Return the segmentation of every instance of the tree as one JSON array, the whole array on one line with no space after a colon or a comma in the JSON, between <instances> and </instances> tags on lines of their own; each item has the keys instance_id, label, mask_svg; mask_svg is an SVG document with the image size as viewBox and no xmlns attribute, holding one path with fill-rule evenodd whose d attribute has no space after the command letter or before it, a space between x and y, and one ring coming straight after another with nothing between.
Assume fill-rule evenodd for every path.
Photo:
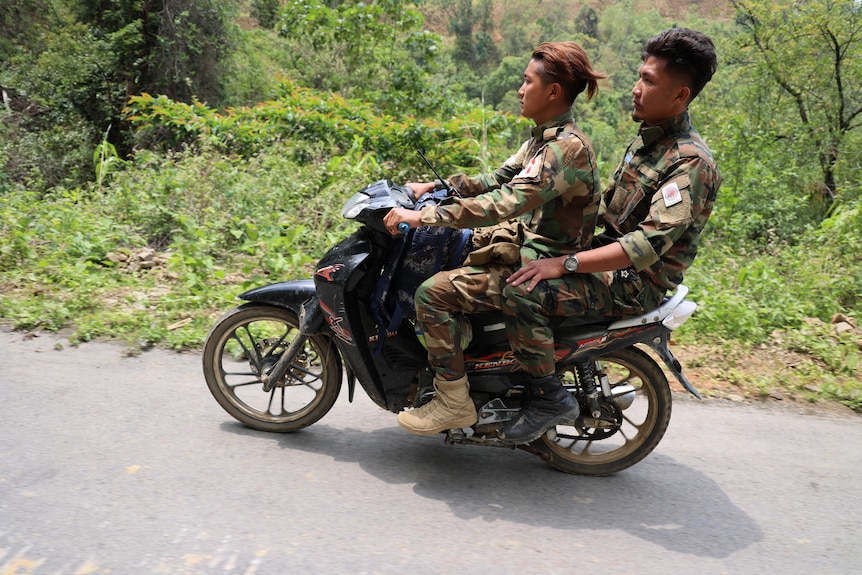
<instances>
[{"instance_id":1,"label":"tree","mask_svg":"<svg viewBox=\"0 0 862 575\"><path fill-rule=\"evenodd\" d=\"M0 62L16 52L16 47L28 39L38 38L40 30L49 29L54 15L50 0L30 0L26 2L6 2L0 3Z\"/></svg>"},{"instance_id":2,"label":"tree","mask_svg":"<svg viewBox=\"0 0 862 575\"><path fill-rule=\"evenodd\" d=\"M575 27L577 32L589 38L595 39L599 39L599 31L598 27L599 17L594 8L588 4L584 4L580 9L575 20Z\"/></svg>"},{"instance_id":3,"label":"tree","mask_svg":"<svg viewBox=\"0 0 862 575\"><path fill-rule=\"evenodd\" d=\"M91 26L91 33L97 38L105 38L112 46L118 65L112 72L126 81L126 96L145 92L162 94L189 103L194 97L217 105L221 94L219 83L220 62L230 48L234 26L235 4L230 0L77 0L79 20Z\"/></svg>"},{"instance_id":4,"label":"tree","mask_svg":"<svg viewBox=\"0 0 862 575\"><path fill-rule=\"evenodd\" d=\"M122 155L131 150L121 113L129 96L145 92L161 94L189 103L196 99L217 105L221 97L221 62L231 45L236 2L229 0L33 0L0 5L0 90L6 113L0 133L0 158L5 156L3 169L11 180L33 179L49 187L62 182L79 181L87 176L92 159L92 149L105 137Z\"/></svg>"},{"instance_id":5,"label":"tree","mask_svg":"<svg viewBox=\"0 0 862 575\"><path fill-rule=\"evenodd\" d=\"M506 56L495 70L486 76L484 83L485 91L485 100L487 104L496 107L505 99L507 95L514 94L523 80L524 70L529 60L529 56ZM504 110L516 115L519 114L518 98L514 96L514 106L510 109Z\"/></svg>"},{"instance_id":6,"label":"tree","mask_svg":"<svg viewBox=\"0 0 862 575\"><path fill-rule=\"evenodd\" d=\"M474 69L481 73L485 73L497 66L500 61L500 52L494 37L493 4L491 0L480 0L480 7L479 28L475 35Z\"/></svg>"},{"instance_id":7,"label":"tree","mask_svg":"<svg viewBox=\"0 0 862 575\"><path fill-rule=\"evenodd\" d=\"M438 36L422 29L422 14L405 0L380 0L372 3L313 0L291 0L286 4L277 28L280 35L288 40L290 53L293 60L289 73L309 87L338 93L345 97L366 99L393 113L424 113L446 107L448 95L430 85L430 71L434 68L440 41Z\"/></svg>"},{"instance_id":8,"label":"tree","mask_svg":"<svg viewBox=\"0 0 862 575\"><path fill-rule=\"evenodd\" d=\"M456 0L453 12L449 21L449 31L454 37L454 44L452 48L452 58L458 65L465 65L474 72L478 74L485 74L497 66L501 58L499 48L495 39L495 25L493 15L494 4L492 0L479 0L478 5L474 6L473 0Z\"/></svg>"},{"instance_id":9,"label":"tree","mask_svg":"<svg viewBox=\"0 0 862 575\"><path fill-rule=\"evenodd\" d=\"M281 5L281 0L253 0L251 15L257 19L260 26L266 29L274 29L278 19L278 15Z\"/></svg>"},{"instance_id":10,"label":"tree","mask_svg":"<svg viewBox=\"0 0 862 575\"><path fill-rule=\"evenodd\" d=\"M464 63L472 67L475 56L475 48L473 40L473 31L475 20L473 13L473 5L472 0L458 0L454 13L450 19L449 24L449 31L454 37L454 45L452 51L452 57L457 62Z\"/></svg>"},{"instance_id":11,"label":"tree","mask_svg":"<svg viewBox=\"0 0 862 575\"><path fill-rule=\"evenodd\" d=\"M732 0L740 27L734 58L749 65L755 79L768 78L789 98L811 152L817 157L822 176L822 190L825 202L830 206L839 194L836 166L849 136L862 122L862 5L858 0Z\"/></svg>"}]
</instances>

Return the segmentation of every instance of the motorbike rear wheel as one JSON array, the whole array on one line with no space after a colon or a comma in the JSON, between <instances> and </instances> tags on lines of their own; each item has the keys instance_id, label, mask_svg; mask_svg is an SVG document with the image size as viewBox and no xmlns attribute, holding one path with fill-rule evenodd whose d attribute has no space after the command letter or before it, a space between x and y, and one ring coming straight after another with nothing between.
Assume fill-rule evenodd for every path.
<instances>
[{"instance_id":1,"label":"motorbike rear wheel","mask_svg":"<svg viewBox=\"0 0 862 575\"><path fill-rule=\"evenodd\" d=\"M270 391L265 391L261 376L270 369L293 340L300 336L298 319L291 311L264 304L246 303L225 314L210 331L203 349L203 371L209 389L216 400L235 419L254 429L272 432L292 432L315 423L331 409L338 396L342 381L341 366L334 343L322 336L310 336L299 351L283 379L276 382Z\"/></svg>"},{"instance_id":2,"label":"motorbike rear wheel","mask_svg":"<svg viewBox=\"0 0 862 575\"><path fill-rule=\"evenodd\" d=\"M599 358L604 374L608 376L612 391L627 392L625 400L633 400L624 408L607 401L602 407L604 419L616 419L617 425L610 428L589 427L584 421L589 415L582 404L582 412L575 426L558 426L554 430L529 445L552 466L567 473L592 476L604 476L623 470L635 464L652 452L664 435L670 421L672 397L667 379L658 364L641 349L632 347L619 350ZM578 380L573 373L562 372L561 378L565 384Z\"/></svg>"}]
</instances>

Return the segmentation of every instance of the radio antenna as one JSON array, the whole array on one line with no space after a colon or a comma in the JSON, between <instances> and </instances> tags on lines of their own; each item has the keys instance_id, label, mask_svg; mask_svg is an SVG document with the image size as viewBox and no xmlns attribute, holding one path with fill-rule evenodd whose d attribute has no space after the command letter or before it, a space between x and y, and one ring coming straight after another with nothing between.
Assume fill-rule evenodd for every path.
<instances>
[{"instance_id":1,"label":"radio antenna","mask_svg":"<svg viewBox=\"0 0 862 575\"><path fill-rule=\"evenodd\" d=\"M427 158L422 149L417 149L417 151L421 157L428 166L432 171L439 181L441 181L449 193L458 197L461 197L460 193L445 180L443 179L432 164Z\"/></svg>"}]
</instances>

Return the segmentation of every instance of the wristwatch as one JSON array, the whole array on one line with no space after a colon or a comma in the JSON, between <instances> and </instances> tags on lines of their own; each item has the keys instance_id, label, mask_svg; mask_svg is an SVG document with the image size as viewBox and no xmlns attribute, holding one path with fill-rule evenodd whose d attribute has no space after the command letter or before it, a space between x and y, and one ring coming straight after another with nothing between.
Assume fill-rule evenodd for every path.
<instances>
[{"instance_id":1,"label":"wristwatch","mask_svg":"<svg viewBox=\"0 0 862 575\"><path fill-rule=\"evenodd\" d=\"M576 273L579 267L579 261L576 254L573 253L566 256L564 263L564 267L566 271L570 273Z\"/></svg>"}]
</instances>

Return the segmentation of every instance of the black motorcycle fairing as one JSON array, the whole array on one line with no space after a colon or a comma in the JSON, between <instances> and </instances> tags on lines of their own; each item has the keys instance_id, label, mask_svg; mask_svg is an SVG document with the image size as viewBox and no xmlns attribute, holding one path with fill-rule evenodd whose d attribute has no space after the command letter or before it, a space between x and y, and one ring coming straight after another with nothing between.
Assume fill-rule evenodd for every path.
<instances>
[{"instance_id":1,"label":"black motorcycle fairing","mask_svg":"<svg viewBox=\"0 0 862 575\"><path fill-rule=\"evenodd\" d=\"M391 253L391 242L380 241L381 234L370 233L367 228L361 228L340 242L326 253L318 263L314 276L314 283L323 313L345 363L351 366L358 380L372 400L381 407L396 413L404 408L411 393L411 382L421 370L425 351L410 341L416 337L403 327L401 333L395 332L387 334L381 351L376 323L371 316L370 305L375 284L379 275L380 262Z\"/></svg>"},{"instance_id":2,"label":"black motorcycle fairing","mask_svg":"<svg viewBox=\"0 0 862 575\"><path fill-rule=\"evenodd\" d=\"M306 335L317 335L326 333L326 326L314 286L313 280L309 279L287 281L256 288L240 294L238 298L247 301L268 304L288 309L297 315L300 322L300 332Z\"/></svg>"},{"instance_id":3,"label":"black motorcycle fairing","mask_svg":"<svg viewBox=\"0 0 862 575\"><path fill-rule=\"evenodd\" d=\"M383 223L383 218L392 208L399 207L410 209L415 202L415 197L409 188L396 184L389 180L379 180L367 186L350 198L345 204L342 210L342 217L360 222L388 236L389 232Z\"/></svg>"}]
</instances>

